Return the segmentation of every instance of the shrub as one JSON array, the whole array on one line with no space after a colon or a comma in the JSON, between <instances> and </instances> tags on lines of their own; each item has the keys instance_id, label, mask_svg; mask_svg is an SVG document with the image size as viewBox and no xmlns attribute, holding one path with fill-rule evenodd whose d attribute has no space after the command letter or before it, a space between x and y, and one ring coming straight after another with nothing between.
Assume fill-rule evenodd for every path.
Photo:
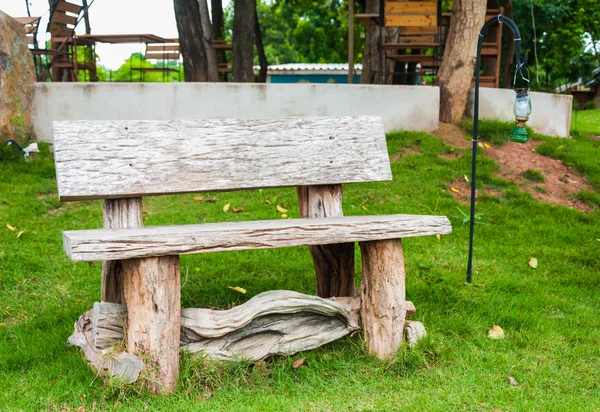
<instances>
[{"instance_id":1,"label":"shrub","mask_svg":"<svg viewBox=\"0 0 600 412\"><path fill-rule=\"evenodd\" d=\"M585 110L594 110L596 107L596 102L593 100L586 102L584 108L585 106Z\"/></svg>"}]
</instances>

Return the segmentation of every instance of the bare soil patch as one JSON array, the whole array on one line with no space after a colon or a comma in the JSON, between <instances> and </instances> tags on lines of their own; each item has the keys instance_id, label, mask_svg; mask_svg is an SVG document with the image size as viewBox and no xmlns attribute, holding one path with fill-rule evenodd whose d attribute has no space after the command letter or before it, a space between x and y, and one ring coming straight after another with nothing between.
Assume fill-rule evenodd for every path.
<instances>
[{"instance_id":1,"label":"bare soil patch","mask_svg":"<svg viewBox=\"0 0 600 412\"><path fill-rule=\"evenodd\" d=\"M393 162L398 161L403 157L410 154L417 154L420 152L419 151L411 147L404 147L399 151L393 154L389 157L390 161Z\"/></svg>"},{"instance_id":2,"label":"bare soil patch","mask_svg":"<svg viewBox=\"0 0 600 412\"><path fill-rule=\"evenodd\" d=\"M582 190L594 191L593 187L587 183L585 177L566 166L559 160L540 155L533 149L542 142L531 140L524 144L508 143L501 146L491 146L485 147L480 142L480 147L487 156L495 160L500 165L500 170L497 174L502 178L516 182L522 190L528 191L535 198L541 201L573 208L587 212L594 210L591 206L575 198L575 194ZM469 147L471 143L462 137L469 134L457 126L440 123L440 128L435 134L447 144L462 148ZM468 202L470 191L469 183L464 178L451 183L449 190L458 202ZM530 169L538 171L544 178L543 182L531 181L524 177L523 173ZM486 190L486 194L497 197L502 192L495 190ZM458 193L451 190L451 188L458 189Z\"/></svg>"}]
</instances>

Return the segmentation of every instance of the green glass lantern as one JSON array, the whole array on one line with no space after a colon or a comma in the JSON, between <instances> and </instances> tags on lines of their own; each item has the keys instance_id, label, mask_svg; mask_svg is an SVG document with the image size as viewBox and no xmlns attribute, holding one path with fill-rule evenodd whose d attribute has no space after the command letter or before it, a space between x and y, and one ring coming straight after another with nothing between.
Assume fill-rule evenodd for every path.
<instances>
[{"instance_id":1,"label":"green glass lantern","mask_svg":"<svg viewBox=\"0 0 600 412\"><path fill-rule=\"evenodd\" d=\"M516 117L516 125L511 132L509 136L511 142L526 143L528 139L527 131L524 124L527 122L532 111L532 106L530 98L528 95L528 89L516 89L516 96L513 111Z\"/></svg>"}]
</instances>

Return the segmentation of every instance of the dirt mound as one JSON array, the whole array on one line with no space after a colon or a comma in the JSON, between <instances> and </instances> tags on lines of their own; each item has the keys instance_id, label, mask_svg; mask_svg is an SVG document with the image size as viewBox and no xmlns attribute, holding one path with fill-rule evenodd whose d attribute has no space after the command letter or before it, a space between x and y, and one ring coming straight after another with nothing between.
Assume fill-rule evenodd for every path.
<instances>
[{"instance_id":1,"label":"dirt mound","mask_svg":"<svg viewBox=\"0 0 600 412\"><path fill-rule=\"evenodd\" d=\"M582 190L594 191L593 187L586 182L585 178L566 166L559 160L544 156L535 152L535 147L542 142L531 140L524 144L508 143L501 146L496 146L479 144L486 156L495 160L500 166L500 170L497 174L502 178L516 182L522 190L528 191L535 198L541 201L565 206L588 212L593 209L589 205L575 198L575 194ZM470 147L471 142L463 138L469 133L456 126L440 123L440 128L435 134L447 144L460 148ZM467 180L461 179L451 183L450 191L459 202L468 202L470 190ZM492 190L486 190L486 194L493 196L501 194ZM458 193L451 190L452 187L458 190Z\"/></svg>"}]
</instances>

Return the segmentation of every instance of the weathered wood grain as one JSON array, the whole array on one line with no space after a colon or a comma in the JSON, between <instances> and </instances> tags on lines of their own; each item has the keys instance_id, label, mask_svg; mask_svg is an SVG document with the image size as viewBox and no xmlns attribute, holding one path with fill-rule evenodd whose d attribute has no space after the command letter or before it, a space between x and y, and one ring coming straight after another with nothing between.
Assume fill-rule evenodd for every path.
<instances>
[{"instance_id":1,"label":"weathered wood grain","mask_svg":"<svg viewBox=\"0 0 600 412\"><path fill-rule=\"evenodd\" d=\"M391 240L380 240L360 243L363 269L363 277L361 285L361 317L363 325L365 339L369 352L383 359L389 359L393 356L402 342L406 315L405 296L405 274L401 240L396 238Z\"/></svg>"},{"instance_id":2,"label":"weathered wood grain","mask_svg":"<svg viewBox=\"0 0 600 412\"><path fill-rule=\"evenodd\" d=\"M302 117L247 119L180 120L166 121L54 121L54 149L59 197L61 201L107 198L137 197L151 195L258 188L392 180L382 120L374 115L353 117Z\"/></svg>"},{"instance_id":3,"label":"weathered wood grain","mask_svg":"<svg viewBox=\"0 0 600 412\"><path fill-rule=\"evenodd\" d=\"M104 326L108 317L96 320L93 319L96 308L94 310L86 311L75 323L74 328L74 332L68 339L68 344L72 346L76 346L81 349L90 366L97 371L99 375L103 377L110 376L117 377L128 383L136 382L144 366L143 362L136 356L123 352L115 353L111 344L102 349L96 348L94 343L93 324L100 324L99 329L102 335L110 328ZM123 339L123 331L121 325L120 334L118 329L115 338L115 342ZM101 336L100 341L104 343L106 342L105 336ZM115 305L120 307L125 305Z\"/></svg>"},{"instance_id":4,"label":"weathered wood grain","mask_svg":"<svg viewBox=\"0 0 600 412\"><path fill-rule=\"evenodd\" d=\"M352 298L346 297L326 299L291 291L268 291L254 297L245 303L228 310L181 309L181 332L179 341L182 350L194 352L203 351L211 358L225 360L244 359L255 360L278 354L292 354L300 351L313 349L337 339L359 328L360 297ZM87 328L91 330L89 347L96 352L107 350L124 339L124 324L128 315L126 304L94 303L93 311L85 312L92 326Z\"/></svg>"},{"instance_id":5,"label":"weathered wood grain","mask_svg":"<svg viewBox=\"0 0 600 412\"><path fill-rule=\"evenodd\" d=\"M321 297L342 296L354 296L354 243L342 243L338 244L309 246L315 268L317 284L317 295ZM297 192L301 218L326 218L343 216L342 201L342 185L322 185L318 186L297 186Z\"/></svg>"},{"instance_id":6,"label":"weathered wood grain","mask_svg":"<svg viewBox=\"0 0 600 412\"><path fill-rule=\"evenodd\" d=\"M180 302L180 271L179 256L163 256L165 257L123 260L124 301L128 308L127 325L127 352L136 356L143 360L148 378L147 383L149 389L157 393L168 393L176 387L179 371Z\"/></svg>"},{"instance_id":7,"label":"weathered wood grain","mask_svg":"<svg viewBox=\"0 0 600 412\"><path fill-rule=\"evenodd\" d=\"M143 226L142 213L142 198L130 198L126 199L106 199L103 204L103 224L105 229L125 228L138 227ZM122 265L120 261L113 260L102 262L102 272L101 301L106 302L123 303L123 282Z\"/></svg>"},{"instance_id":8,"label":"weathered wood grain","mask_svg":"<svg viewBox=\"0 0 600 412\"><path fill-rule=\"evenodd\" d=\"M142 257L174 255L236 250L272 248L294 246L328 244L409 237L451 233L451 226L449 220L443 216L399 215L383 215L379 216L355 216L324 219L294 219L169 226L122 229L104 229L63 232L64 249L73 261L118 260Z\"/></svg>"}]
</instances>

